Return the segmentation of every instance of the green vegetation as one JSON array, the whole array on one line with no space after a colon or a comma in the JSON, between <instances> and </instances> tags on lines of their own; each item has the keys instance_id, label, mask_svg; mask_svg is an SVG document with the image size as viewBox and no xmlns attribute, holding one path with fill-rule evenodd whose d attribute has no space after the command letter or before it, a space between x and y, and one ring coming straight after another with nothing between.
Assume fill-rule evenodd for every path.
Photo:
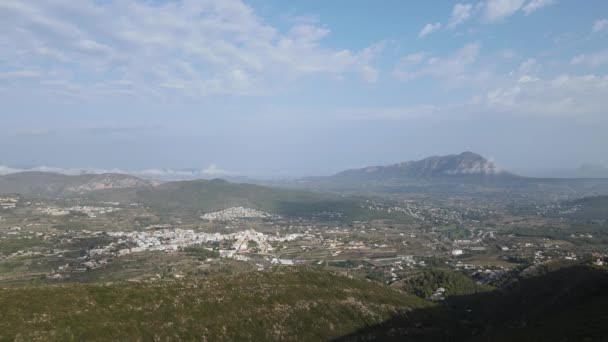
<instances>
[{"instance_id":1,"label":"green vegetation","mask_svg":"<svg viewBox=\"0 0 608 342\"><path fill-rule=\"evenodd\" d=\"M461 303L470 306L475 313L474 318L476 324L485 326L494 325L485 334L488 340L501 341L544 340L584 340L591 341L605 339L605 328L608 321L608 313L605 309L608 299L605 289L608 284L608 273L606 269L564 262L546 263L542 270L528 275L499 292L491 293L486 297L469 298Z\"/></svg>"},{"instance_id":2,"label":"green vegetation","mask_svg":"<svg viewBox=\"0 0 608 342\"><path fill-rule=\"evenodd\" d=\"M26 238L9 238L0 240L0 253L6 255L12 254L21 250L25 250L30 249L34 247L49 247L49 242L39 238L31 237Z\"/></svg>"},{"instance_id":3,"label":"green vegetation","mask_svg":"<svg viewBox=\"0 0 608 342\"><path fill-rule=\"evenodd\" d=\"M453 224L447 226L439 227L438 230L442 231L451 239L465 239L470 238L471 234L470 230L461 225Z\"/></svg>"},{"instance_id":4,"label":"green vegetation","mask_svg":"<svg viewBox=\"0 0 608 342\"><path fill-rule=\"evenodd\" d=\"M189 246L184 248L181 250L189 255L198 259L199 260L203 261L209 258L215 258L219 257L219 252L214 250L211 250L207 248L200 246Z\"/></svg>"},{"instance_id":5,"label":"green vegetation","mask_svg":"<svg viewBox=\"0 0 608 342\"><path fill-rule=\"evenodd\" d=\"M248 243L249 248L252 253L259 253L259 244L254 240L249 240Z\"/></svg>"},{"instance_id":6,"label":"green vegetation","mask_svg":"<svg viewBox=\"0 0 608 342\"><path fill-rule=\"evenodd\" d=\"M156 187L148 187L133 189L116 189L97 191L89 195L99 200L110 201L133 201L145 204L163 215L171 215L196 217L203 213L217 211L231 207L241 206L289 217L309 217L314 216L321 219L349 221L360 220L369 220L379 218L386 218L411 221L409 216L376 212L361 207L361 201L355 198L345 197L333 194L274 188L249 184L241 184L231 183L218 179L208 181L204 180L173 182L166 183ZM337 217L328 213L338 213Z\"/></svg>"},{"instance_id":7,"label":"green vegetation","mask_svg":"<svg viewBox=\"0 0 608 342\"><path fill-rule=\"evenodd\" d=\"M602 341L606 339L605 331L608 324L608 296L605 290L608 285L608 271L604 268L580 265L551 265L549 271L538 275L522 277L499 290L466 295L452 296L446 300L444 304L411 312L406 315L397 316L377 326L366 328L344 338L344 340L382 340L451 341Z\"/></svg>"},{"instance_id":8,"label":"green vegetation","mask_svg":"<svg viewBox=\"0 0 608 342\"><path fill-rule=\"evenodd\" d=\"M537 237L548 238L554 240L564 240L579 245L589 244L590 245L599 245L608 243L608 222L592 222L590 223L574 223L570 224L566 227L558 227L550 226L531 228L533 227L519 227L503 231L502 234L513 234L520 237Z\"/></svg>"},{"instance_id":9,"label":"green vegetation","mask_svg":"<svg viewBox=\"0 0 608 342\"><path fill-rule=\"evenodd\" d=\"M73 285L0 289L0 340L64 340L207 340L212 341L227 340L302 340L319 341L338 337L355 331L368 325L380 323L400 311L429 307L433 305L411 295L404 294L372 282L352 279L325 272L305 269L278 269L276 270L210 278L205 280L163 281L151 283L121 283L109 285Z\"/></svg>"},{"instance_id":10,"label":"green vegetation","mask_svg":"<svg viewBox=\"0 0 608 342\"><path fill-rule=\"evenodd\" d=\"M416 295L422 298L428 299L434 291L440 288L445 288L445 297L474 294L493 290L491 286L479 285L471 279L460 273L452 271L433 268L431 269L426 269L419 273L409 277L400 282L398 286L402 290Z\"/></svg>"},{"instance_id":11,"label":"green vegetation","mask_svg":"<svg viewBox=\"0 0 608 342\"><path fill-rule=\"evenodd\" d=\"M588 220L592 219L596 220L599 219L604 220L608 220L608 196L595 196L593 197L588 197L577 200L571 202L571 204L576 205L580 205L581 209L573 214L572 217L580 219L584 219Z\"/></svg>"},{"instance_id":12,"label":"green vegetation","mask_svg":"<svg viewBox=\"0 0 608 342\"><path fill-rule=\"evenodd\" d=\"M25 262L25 261L29 260L25 257L18 257L16 258L8 259L0 261L0 273L6 273L14 270L20 267L23 267Z\"/></svg>"}]
</instances>

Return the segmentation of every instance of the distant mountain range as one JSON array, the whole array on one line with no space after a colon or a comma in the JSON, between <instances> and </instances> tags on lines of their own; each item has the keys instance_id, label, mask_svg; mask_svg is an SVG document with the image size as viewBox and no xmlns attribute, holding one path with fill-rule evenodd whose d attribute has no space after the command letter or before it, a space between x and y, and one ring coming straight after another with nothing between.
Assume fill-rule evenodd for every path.
<instances>
[{"instance_id":1,"label":"distant mountain range","mask_svg":"<svg viewBox=\"0 0 608 342\"><path fill-rule=\"evenodd\" d=\"M149 187L155 185L156 183L129 175L121 174L95 174L73 175L75 176L46 172L22 172L0 176L0 193L17 193L25 195L50 197L55 196L76 195L96 190L113 189L136 188Z\"/></svg>"},{"instance_id":2,"label":"distant mountain range","mask_svg":"<svg viewBox=\"0 0 608 342\"><path fill-rule=\"evenodd\" d=\"M343 171L331 176L306 178L282 181L257 181L245 178L232 178L233 183L201 180L168 182L158 182L139 178L131 175L111 173L99 174L86 174L70 176L58 173L38 172L21 172L0 176L0 194L15 193L32 196L55 197L73 197L90 193L107 197L125 197L143 202L158 200L159 204L176 203L175 209L180 206L188 207L204 198L206 208L216 208L211 202L220 200L225 205L248 205L261 209L272 209L276 211L287 212L286 207L295 208L300 200L291 202L294 193L288 192L293 189L360 194L367 193L409 195L464 195L477 197L523 195L528 198L532 197L545 198L550 194L557 198L608 195L608 179L577 179L537 178L520 176L503 169L481 155L471 152L431 157L420 160L403 162L391 165L367 167ZM329 200L308 194L303 201L309 204L318 201L323 202ZM351 202L348 206L351 211L353 207ZM230 194L230 201L224 194ZM154 199L145 198L146 194ZM170 199L177 201L163 202ZM285 206L278 210L278 206ZM277 189L271 186L284 188Z\"/></svg>"},{"instance_id":3,"label":"distant mountain range","mask_svg":"<svg viewBox=\"0 0 608 342\"><path fill-rule=\"evenodd\" d=\"M390 165L367 167L342 171L331 176L319 177L309 177L283 183L277 185L325 191L332 191L352 193L371 193L399 195L436 195L440 196L461 195L482 197L486 196L499 197L515 195L528 197L549 198L548 193L559 197L568 196L583 196L608 194L608 179L569 179L524 177L508 171L498 166L492 161L472 152L462 152L464 153L441 156L434 156L414 161L408 161Z\"/></svg>"},{"instance_id":4,"label":"distant mountain range","mask_svg":"<svg viewBox=\"0 0 608 342\"><path fill-rule=\"evenodd\" d=\"M434 156L416 161L409 161L391 165L383 166L374 166L357 169L346 170L333 176L335 178L351 178L374 179L401 178L422 178L466 176L464 177L471 177L516 176L500 168L493 162L473 152L464 152L456 155Z\"/></svg>"},{"instance_id":5,"label":"distant mountain range","mask_svg":"<svg viewBox=\"0 0 608 342\"><path fill-rule=\"evenodd\" d=\"M30 198L53 199L85 199L100 202L140 203L161 215L185 217L197 217L205 213L241 206L290 217L308 217L329 218L348 221L381 218L390 218L410 221L410 217L404 214L394 213L378 213L364 207L360 198L347 197L332 193L323 193L242 183L233 183L220 179L164 182L160 183L140 179L133 176L120 174L80 175L69 176L55 173L35 172L23 172L0 176L0 194L19 194Z\"/></svg>"}]
</instances>

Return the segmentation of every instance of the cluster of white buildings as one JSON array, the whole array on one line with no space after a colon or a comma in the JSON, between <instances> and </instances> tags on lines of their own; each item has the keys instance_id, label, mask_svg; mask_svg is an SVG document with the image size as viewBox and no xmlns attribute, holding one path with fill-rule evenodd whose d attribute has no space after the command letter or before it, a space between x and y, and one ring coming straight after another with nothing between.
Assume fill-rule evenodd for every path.
<instances>
[{"instance_id":1,"label":"cluster of white buildings","mask_svg":"<svg viewBox=\"0 0 608 342\"><path fill-rule=\"evenodd\" d=\"M324 211L322 212L315 213L311 216L314 218L317 219L340 219L345 216L344 215L344 214L340 212Z\"/></svg>"},{"instance_id":2,"label":"cluster of white buildings","mask_svg":"<svg viewBox=\"0 0 608 342\"><path fill-rule=\"evenodd\" d=\"M207 213L201 216L201 219L212 221L230 221L239 219L256 218L278 218L278 216L276 215L254 209L242 207L232 207L219 211Z\"/></svg>"},{"instance_id":3,"label":"cluster of white buildings","mask_svg":"<svg viewBox=\"0 0 608 342\"><path fill-rule=\"evenodd\" d=\"M164 230L133 232L109 232L106 234L119 239L107 246L89 250L88 254L90 257L98 255L111 254L115 254L119 256L137 252L148 251L176 251L182 248L194 245L199 245L211 242L215 242L232 241L232 249L220 250L220 256L238 259L243 258L239 254L249 252L252 247L255 247L257 253L266 254L273 250L271 242L293 241L304 236L303 234L271 235L258 232L254 230L246 230L229 234L194 232L193 230L173 229L164 229ZM133 247L125 248L119 248L124 245Z\"/></svg>"},{"instance_id":4,"label":"cluster of white buildings","mask_svg":"<svg viewBox=\"0 0 608 342\"><path fill-rule=\"evenodd\" d=\"M536 206L536 214L540 216L545 215L570 215L575 213L581 210L582 206L579 204L574 205L562 203L554 203L549 205L541 206Z\"/></svg>"},{"instance_id":5,"label":"cluster of white buildings","mask_svg":"<svg viewBox=\"0 0 608 342\"><path fill-rule=\"evenodd\" d=\"M112 207L106 207L84 206L72 206L74 207L66 208L48 207L39 209L39 211L45 214L53 216L64 216L70 214L70 212L79 212L85 214L90 218L94 218L98 215L101 215L114 212L121 210L120 208Z\"/></svg>"},{"instance_id":6,"label":"cluster of white buildings","mask_svg":"<svg viewBox=\"0 0 608 342\"><path fill-rule=\"evenodd\" d=\"M15 209L17 204L18 200L17 198L9 197L0 197L0 208L6 210L11 209Z\"/></svg>"},{"instance_id":7,"label":"cluster of white buildings","mask_svg":"<svg viewBox=\"0 0 608 342\"><path fill-rule=\"evenodd\" d=\"M386 205L369 200L361 207L369 210L389 213L401 213L419 220L437 223L445 223L460 222L464 221L463 216L458 211L450 209L435 207L431 205L422 203L412 203L404 202L399 205L401 206L392 206Z\"/></svg>"},{"instance_id":8,"label":"cluster of white buildings","mask_svg":"<svg viewBox=\"0 0 608 342\"><path fill-rule=\"evenodd\" d=\"M451 251L452 256L459 256L463 254L464 253L462 249L455 249Z\"/></svg>"}]
</instances>

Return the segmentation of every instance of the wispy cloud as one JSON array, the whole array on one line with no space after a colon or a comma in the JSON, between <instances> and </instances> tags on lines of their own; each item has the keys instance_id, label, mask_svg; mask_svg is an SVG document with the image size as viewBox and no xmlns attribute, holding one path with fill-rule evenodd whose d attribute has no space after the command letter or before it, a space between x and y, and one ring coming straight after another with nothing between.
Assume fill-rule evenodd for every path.
<instances>
[{"instance_id":1,"label":"wispy cloud","mask_svg":"<svg viewBox=\"0 0 608 342\"><path fill-rule=\"evenodd\" d=\"M518 13L523 12L526 16L541 9L549 6L555 4L556 0L483 0L475 3L458 3L454 5L447 27L451 29L456 27L474 18L477 18L486 23L495 23L500 22L509 17Z\"/></svg>"},{"instance_id":2,"label":"wispy cloud","mask_svg":"<svg viewBox=\"0 0 608 342\"><path fill-rule=\"evenodd\" d=\"M221 168L216 164L211 164L206 168L201 171L202 174L211 176L230 175L235 175L238 173L231 171L225 170Z\"/></svg>"},{"instance_id":3,"label":"wispy cloud","mask_svg":"<svg viewBox=\"0 0 608 342\"><path fill-rule=\"evenodd\" d=\"M476 82L480 80L485 72L482 70L475 70L470 67L476 62L479 55L481 47L479 43L469 43L447 56L427 56L421 53L413 54L406 56L398 63L393 71L393 75L398 79L405 81L409 81L423 77L430 77L441 82L445 87L452 87L464 83Z\"/></svg>"},{"instance_id":4,"label":"wispy cloud","mask_svg":"<svg viewBox=\"0 0 608 342\"><path fill-rule=\"evenodd\" d=\"M430 23L425 25L421 30L418 35L418 38L423 38L434 32L438 31L441 27L441 25L438 21L437 23Z\"/></svg>"},{"instance_id":5,"label":"wispy cloud","mask_svg":"<svg viewBox=\"0 0 608 342\"><path fill-rule=\"evenodd\" d=\"M453 8L448 24L448 28L453 28L463 23L473 17L474 11L474 4L465 4L457 3Z\"/></svg>"},{"instance_id":6,"label":"wispy cloud","mask_svg":"<svg viewBox=\"0 0 608 342\"><path fill-rule=\"evenodd\" d=\"M581 54L576 56L571 60L571 64L576 65L584 65L590 67L598 67L602 65L608 64L608 48L594 53L588 54Z\"/></svg>"},{"instance_id":7,"label":"wispy cloud","mask_svg":"<svg viewBox=\"0 0 608 342\"><path fill-rule=\"evenodd\" d=\"M357 120L423 120L428 119L435 120L458 119L492 115L498 116L584 118L603 117L608 103L608 76L591 75L579 76L564 74L550 78L545 78L524 74L514 75L494 75L495 85L482 88L469 100L464 100L443 104L422 103L417 105L398 107L388 107L341 109L335 114L342 119Z\"/></svg>"},{"instance_id":8,"label":"wispy cloud","mask_svg":"<svg viewBox=\"0 0 608 342\"><path fill-rule=\"evenodd\" d=\"M505 18L514 14L522 8L524 4L524 0L487 0L483 5L483 19L488 22L494 22L499 21Z\"/></svg>"},{"instance_id":9,"label":"wispy cloud","mask_svg":"<svg viewBox=\"0 0 608 342\"><path fill-rule=\"evenodd\" d=\"M592 31L593 33L597 33L603 31L608 28L608 19L604 18L605 19L600 19L595 21L592 26Z\"/></svg>"},{"instance_id":10,"label":"wispy cloud","mask_svg":"<svg viewBox=\"0 0 608 342\"><path fill-rule=\"evenodd\" d=\"M544 116L601 118L608 103L608 76L600 74L559 74L551 77L543 73L547 69L535 58L524 59L511 71L506 72L487 66L480 60L481 44L471 43L443 56L419 52L404 56L396 65L392 75L405 82L429 78L448 88L467 89L474 93L469 101L455 100L446 105L423 103L406 107L354 112L353 117L359 117L383 119L398 118L414 119L428 117L449 117L456 112L461 117L491 113L495 115ZM595 53L578 55L571 60L571 64L597 67L608 64L608 51L602 50ZM513 54L509 54L509 58L513 58Z\"/></svg>"},{"instance_id":11,"label":"wispy cloud","mask_svg":"<svg viewBox=\"0 0 608 342\"><path fill-rule=\"evenodd\" d=\"M589 75L577 76L565 74L550 78L541 78L524 75L500 87L488 90L482 95L475 97L471 104L478 110L498 114L545 116L580 117L591 117L603 114L608 103L608 76Z\"/></svg>"},{"instance_id":12,"label":"wispy cloud","mask_svg":"<svg viewBox=\"0 0 608 342\"><path fill-rule=\"evenodd\" d=\"M540 9L554 4L556 0L532 0L522 7L523 12L527 15L529 15L534 12Z\"/></svg>"},{"instance_id":13,"label":"wispy cloud","mask_svg":"<svg viewBox=\"0 0 608 342\"><path fill-rule=\"evenodd\" d=\"M185 1L161 3L131 0L103 2L97 1L45 0L30 2L9 0L0 2L0 15L3 19L0 53L3 57L0 63L0 79L39 79L35 87L28 85L28 90L83 98L107 96L152 97L227 95L256 95L272 93L297 79L312 74L345 77L349 75L361 76L365 81L374 81L377 73L372 63L378 50L371 48L358 51L322 47L322 41L331 31L311 18L292 20L290 28L284 30L271 26L258 17L254 10L240 0ZM42 65L46 68L41 72L34 70ZM10 87L19 87L11 82Z\"/></svg>"},{"instance_id":14,"label":"wispy cloud","mask_svg":"<svg viewBox=\"0 0 608 342\"><path fill-rule=\"evenodd\" d=\"M523 74L532 74L537 73L540 69L541 68L539 64L535 58L529 58L520 63L519 70L519 72Z\"/></svg>"}]
</instances>

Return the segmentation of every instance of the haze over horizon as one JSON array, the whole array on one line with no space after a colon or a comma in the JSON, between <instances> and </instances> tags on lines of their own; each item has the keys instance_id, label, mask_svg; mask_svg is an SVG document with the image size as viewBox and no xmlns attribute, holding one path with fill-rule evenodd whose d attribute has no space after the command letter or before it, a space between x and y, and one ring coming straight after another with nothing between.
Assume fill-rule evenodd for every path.
<instances>
[{"instance_id":1,"label":"haze over horizon","mask_svg":"<svg viewBox=\"0 0 608 342\"><path fill-rule=\"evenodd\" d=\"M0 121L0 166L17 168L46 166L61 169L143 170L196 168L214 175L242 175L254 177L293 177L330 174L349 168L388 164L468 151L476 152L515 172L526 170L576 169L584 163L607 165L608 127L608 4L604 1L528 0L489 0L439 3L388 1L382 4L362 1L310 1L294 3L267 0L169 1L83 1L51 0L28 2L8 0L0 3L0 100L4 104Z\"/></svg>"},{"instance_id":2,"label":"haze over horizon","mask_svg":"<svg viewBox=\"0 0 608 342\"><path fill-rule=\"evenodd\" d=\"M420 162L432 158L438 157L442 159L454 156L460 156L470 152L466 152L440 156L434 155L418 160L411 160L379 165L365 165L342 169L332 173L311 175L307 174L276 175L266 174L258 175L246 174L220 168L217 164L212 164L205 168L184 168L180 169L168 168L129 169L82 167L66 168L51 166L12 166L0 165L0 176L24 172L34 172L57 173L67 175L98 174L127 174L146 179L164 181L224 178L232 181L239 180L247 181L280 180L296 179L313 176L332 176L348 170L360 170L386 166L401 165L405 162ZM526 177L553 178L608 178L608 168L600 164L585 163L576 168L552 169L548 168L540 169L509 169L491 159L488 159L473 153L490 164L496 167L499 171Z\"/></svg>"}]
</instances>

